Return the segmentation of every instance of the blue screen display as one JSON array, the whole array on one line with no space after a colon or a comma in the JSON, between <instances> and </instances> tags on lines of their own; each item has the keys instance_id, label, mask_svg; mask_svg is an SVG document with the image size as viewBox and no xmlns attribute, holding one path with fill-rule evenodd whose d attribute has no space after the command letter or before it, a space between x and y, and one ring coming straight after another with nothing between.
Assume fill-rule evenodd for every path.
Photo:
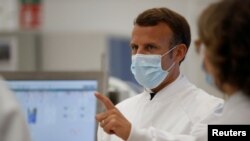
<instances>
[{"instance_id":1,"label":"blue screen display","mask_svg":"<svg viewBox=\"0 0 250 141\"><path fill-rule=\"evenodd\" d=\"M98 89L98 80L16 80L16 81L10 79L7 83L11 89L14 93L21 106L28 124L30 130L32 141L95 141L96 131L96 124L95 117L97 106L97 101L94 94Z\"/></svg>"}]
</instances>

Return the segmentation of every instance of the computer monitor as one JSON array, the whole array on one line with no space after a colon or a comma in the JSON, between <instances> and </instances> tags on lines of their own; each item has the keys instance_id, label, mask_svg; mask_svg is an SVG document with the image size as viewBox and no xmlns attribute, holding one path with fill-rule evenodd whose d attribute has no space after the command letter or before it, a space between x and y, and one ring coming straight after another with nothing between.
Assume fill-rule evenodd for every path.
<instances>
[{"instance_id":1,"label":"computer monitor","mask_svg":"<svg viewBox=\"0 0 250 141\"><path fill-rule=\"evenodd\" d=\"M96 99L93 92L104 90L102 89L103 75L99 72L56 72L6 72L4 73L0 73L6 80L10 88L14 93L22 108L30 130L32 141L96 141L96 123L95 116L98 108Z\"/></svg>"}]
</instances>

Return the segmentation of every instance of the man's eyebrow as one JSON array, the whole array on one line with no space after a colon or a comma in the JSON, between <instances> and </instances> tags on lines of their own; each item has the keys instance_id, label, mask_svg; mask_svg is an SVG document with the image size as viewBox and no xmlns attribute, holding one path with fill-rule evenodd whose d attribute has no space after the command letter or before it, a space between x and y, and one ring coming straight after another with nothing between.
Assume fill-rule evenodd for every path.
<instances>
[{"instance_id":1,"label":"man's eyebrow","mask_svg":"<svg viewBox=\"0 0 250 141\"><path fill-rule=\"evenodd\" d=\"M143 46L150 46L148 45L158 47L160 45L157 45L157 44L153 42L151 42L143 44ZM136 46L138 45L134 43L130 43L129 45L130 47L135 46Z\"/></svg>"},{"instance_id":2,"label":"man's eyebrow","mask_svg":"<svg viewBox=\"0 0 250 141\"><path fill-rule=\"evenodd\" d=\"M159 46L157 44L153 42L148 42L150 43L146 43L142 46L148 46L149 45L157 47Z\"/></svg>"}]
</instances>

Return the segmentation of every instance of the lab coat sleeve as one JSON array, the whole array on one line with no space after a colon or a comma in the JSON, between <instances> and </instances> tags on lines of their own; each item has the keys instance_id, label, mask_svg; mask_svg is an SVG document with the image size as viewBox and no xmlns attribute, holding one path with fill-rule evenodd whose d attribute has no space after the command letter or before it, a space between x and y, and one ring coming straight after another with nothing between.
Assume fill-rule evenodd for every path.
<instances>
[{"instance_id":1,"label":"lab coat sleeve","mask_svg":"<svg viewBox=\"0 0 250 141\"><path fill-rule=\"evenodd\" d=\"M199 123L195 125L190 132L190 134L173 134L173 133L151 127L147 128L136 128L136 127L132 125L129 137L127 140L128 141L207 141L207 124ZM111 135L106 134L100 126L98 129L98 141L117 141L122 139L117 139L120 138L112 134L112 138L111 140Z\"/></svg>"},{"instance_id":2,"label":"lab coat sleeve","mask_svg":"<svg viewBox=\"0 0 250 141\"><path fill-rule=\"evenodd\" d=\"M6 111L5 115L2 120L2 124L1 129L2 138L1 141L30 141L28 130L25 120L23 118L22 114L18 108L19 107L10 107L12 108L7 111Z\"/></svg>"},{"instance_id":3,"label":"lab coat sleeve","mask_svg":"<svg viewBox=\"0 0 250 141\"><path fill-rule=\"evenodd\" d=\"M169 132L164 131L156 129L152 127L147 128L143 129L139 129L139 128L132 127L130 135L127 141L140 141L138 140L145 141L199 141L200 139L203 140L204 138L204 128L199 130L200 129L195 129L195 131L191 131L194 133L189 135L179 134L173 134Z\"/></svg>"}]
</instances>

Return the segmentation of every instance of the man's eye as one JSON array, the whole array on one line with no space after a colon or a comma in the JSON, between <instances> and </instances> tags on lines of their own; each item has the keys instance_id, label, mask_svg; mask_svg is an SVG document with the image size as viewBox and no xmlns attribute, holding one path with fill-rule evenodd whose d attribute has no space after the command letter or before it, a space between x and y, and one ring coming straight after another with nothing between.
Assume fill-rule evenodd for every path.
<instances>
[{"instance_id":1,"label":"man's eye","mask_svg":"<svg viewBox=\"0 0 250 141\"><path fill-rule=\"evenodd\" d=\"M137 50L139 48L137 46L133 45L131 47L132 50Z\"/></svg>"},{"instance_id":2,"label":"man's eye","mask_svg":"<svg viewBox=\"0 0 250 141\"><path fill-rule=\"evenodd\" d=\"M145 49L150 50L155 49L157 47L150 45L149 45L145 47L147 48Z\"/></svg>"}]
</instances>

